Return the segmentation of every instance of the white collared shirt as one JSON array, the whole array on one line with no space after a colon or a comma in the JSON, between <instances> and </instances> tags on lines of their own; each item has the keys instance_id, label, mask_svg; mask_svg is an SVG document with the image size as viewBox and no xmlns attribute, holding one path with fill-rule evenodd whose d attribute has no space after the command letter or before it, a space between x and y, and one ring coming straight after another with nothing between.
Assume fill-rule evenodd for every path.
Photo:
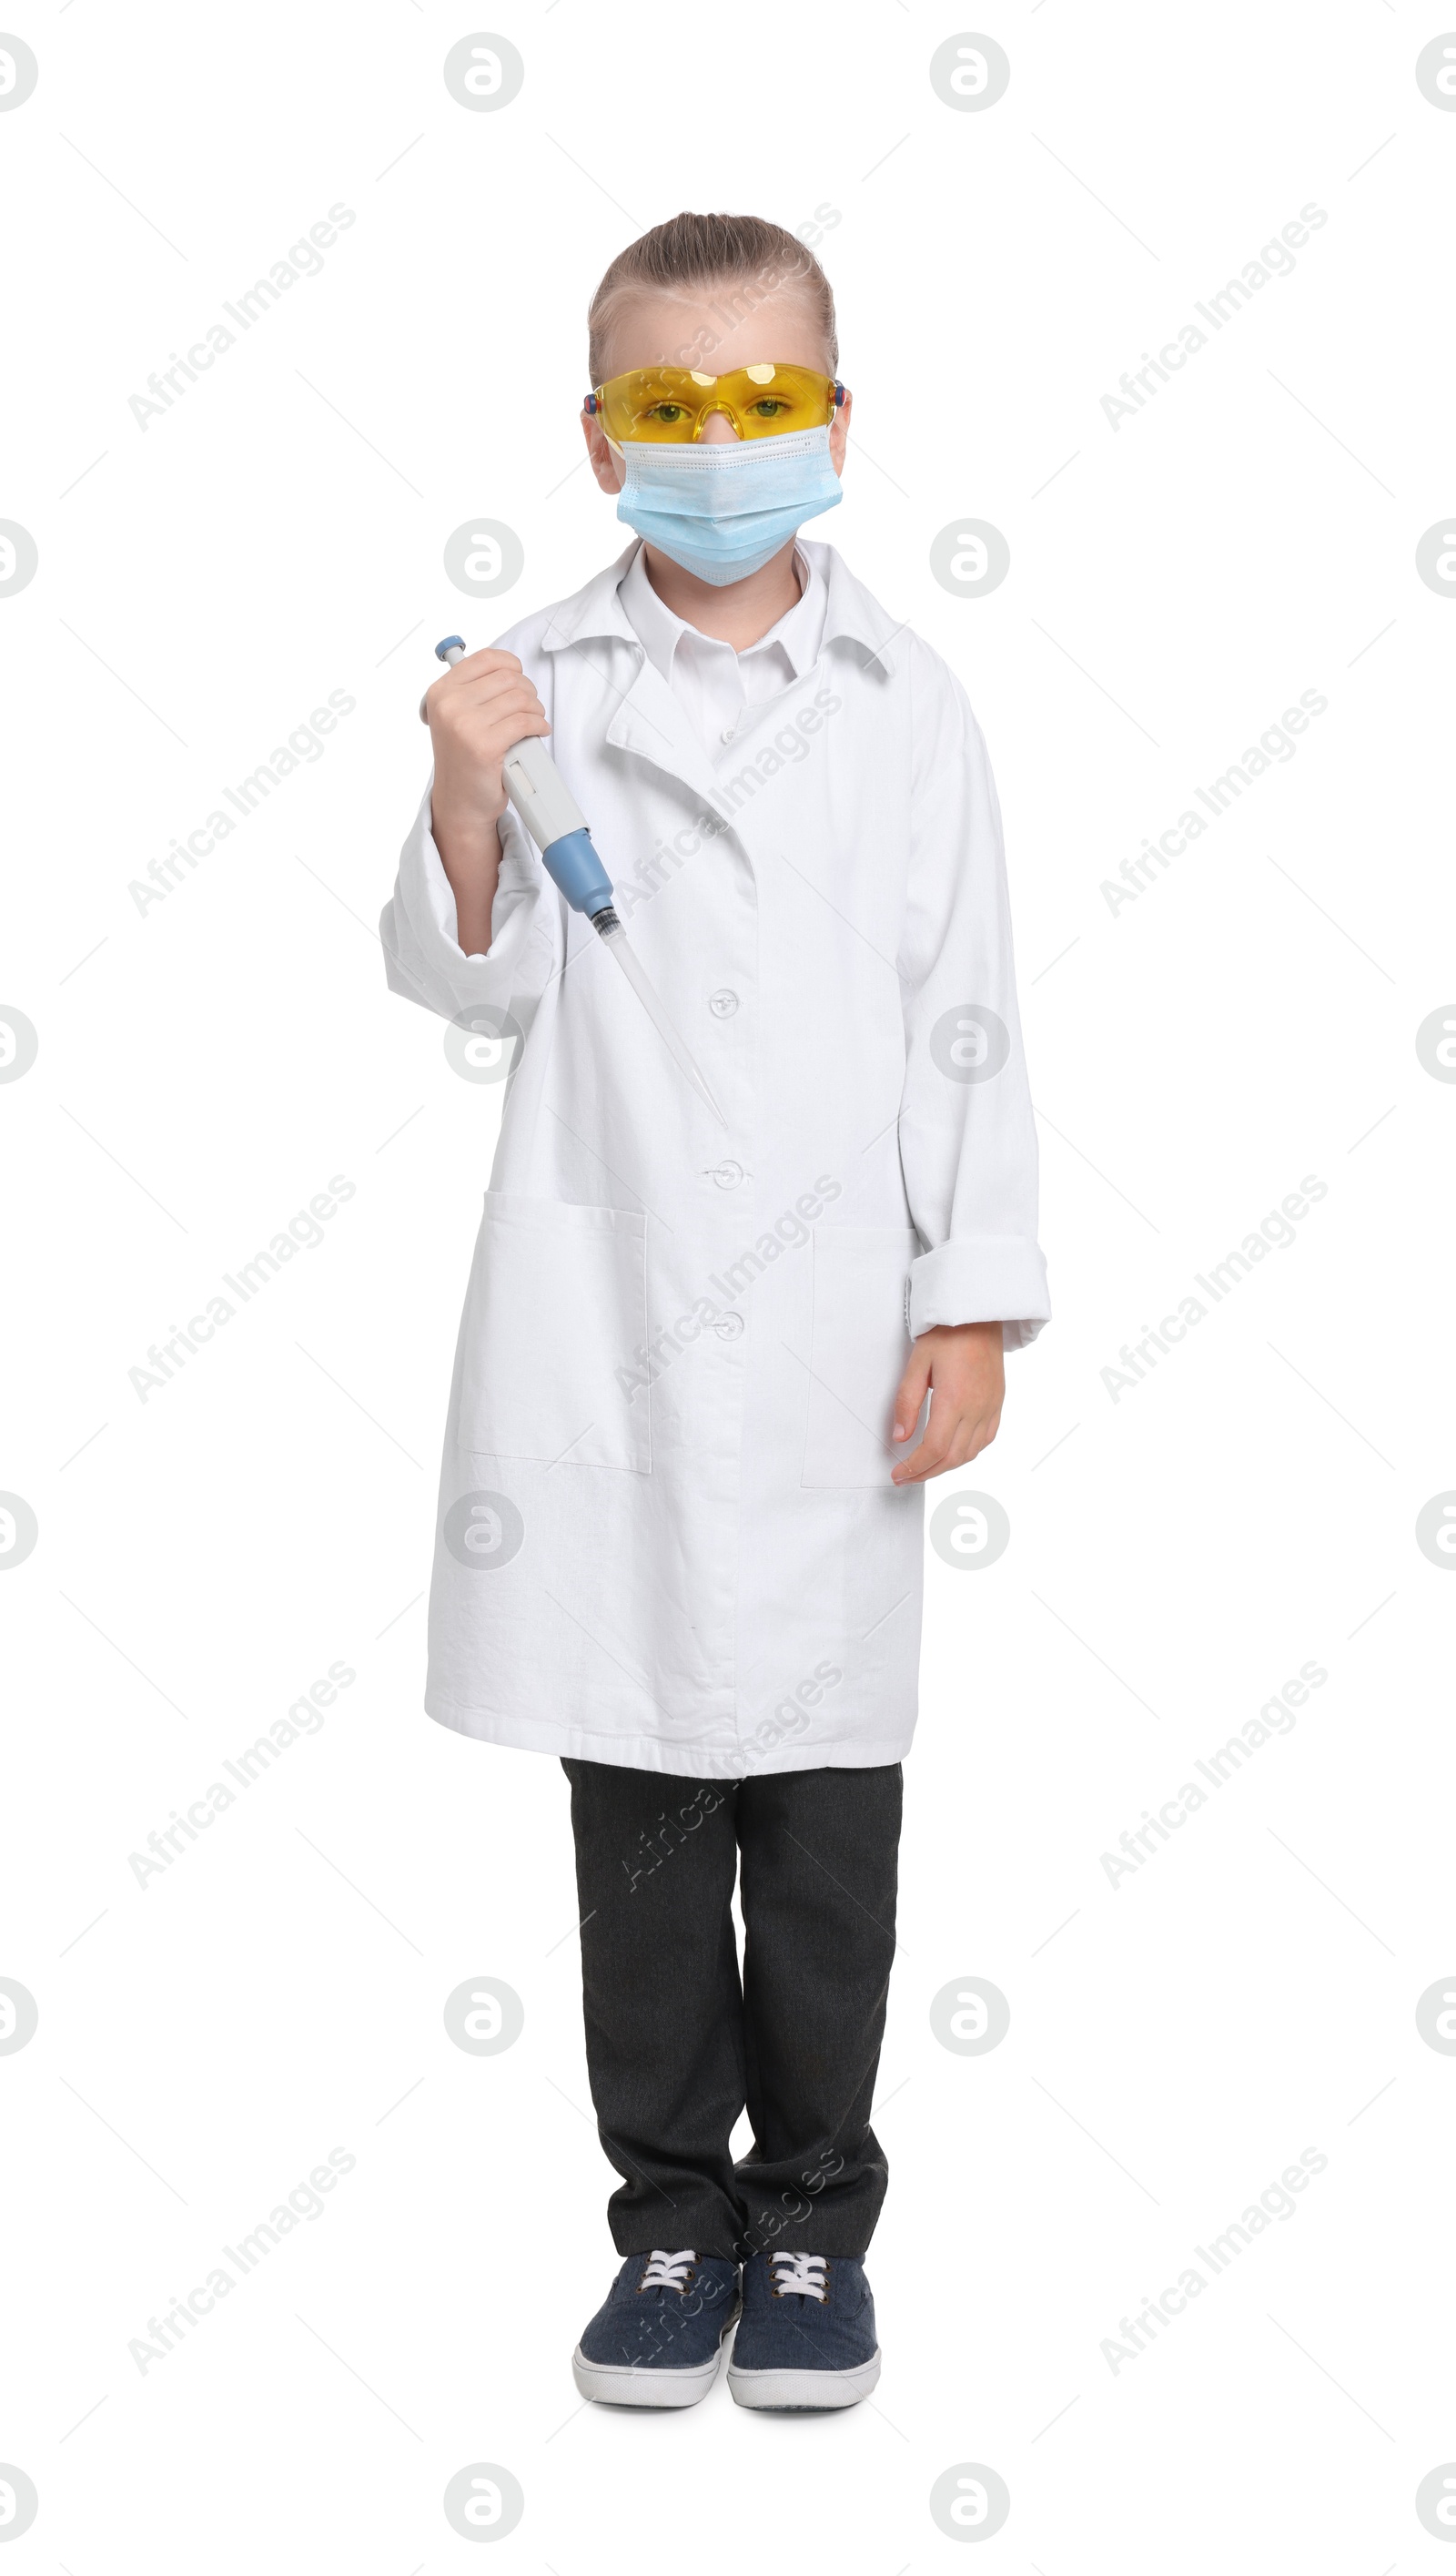
<instances>
[{"instance_id":1,"label":"white collared shirt","mask_svg":"<svg viewBox=\"0 0 1456 2576\"><path fill-rule=\"evenodd\" d=\"M729 758L749 710L775 698L814 667L822 650L827 607L827 586L823 575L798 546L793 557L802 586L799 599L763 637L740 653L724 641L703 634L673 613L656 593L646 572L645 548L639 545L618 588L622 607L650 661L670 687L716 767Z\"/></svg>"}]
</instances>

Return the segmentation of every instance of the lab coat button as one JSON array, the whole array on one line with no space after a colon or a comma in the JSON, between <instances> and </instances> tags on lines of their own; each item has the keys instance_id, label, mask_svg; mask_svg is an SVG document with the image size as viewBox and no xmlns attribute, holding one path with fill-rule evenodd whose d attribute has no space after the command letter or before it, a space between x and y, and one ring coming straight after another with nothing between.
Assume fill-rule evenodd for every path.
<instances>
[{"instance_id":1,"label":"lab coat button","mask_svg":"<svg viewBox=\"0 0 1456 2576\"><path fill-rule=\"evenodd\" d=\"M719 1187L725 1189L734 1188L741 1184L745 1176L743 1168L737 1161L726 1160L716 1167L712 1167L712 1176Z\"/></svg>"},{"instance_id":2,"label":"lab coat button","mask_svg":"<svg viewBox=\"0 0 1456 2576\"><path fill-rule=\"evenodd\" d=\"M729 988L722 988L709 996L709 1006L715 1016L726 1019L737 1011L739 998L735 992Z\"/></svg>"},{"instance_id":3,"label":"lab coat button","mask_svg":"<svg viewBox=\"0 0 1456 2576\"><path fill-rule=\"evenodd\" d=\"M742 1316L735 1311L730 1310L721 1315L716 1321L713 1327L719 1338L727 1342L735 1341L743 1333L744 1325Z\"/></svg>"}]
</instances>

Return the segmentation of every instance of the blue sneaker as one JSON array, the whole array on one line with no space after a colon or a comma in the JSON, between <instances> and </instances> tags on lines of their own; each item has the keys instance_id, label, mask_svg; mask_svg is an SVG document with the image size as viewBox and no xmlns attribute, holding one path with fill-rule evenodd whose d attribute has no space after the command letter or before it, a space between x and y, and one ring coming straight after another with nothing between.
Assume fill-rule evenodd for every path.
<instances>
[{"instance_id":1,"label":"blue sneaker","mask_svg":"<svg viewBox=\"0 0 1456 2576\"><path fill-rule=\"evenodd\" d=\"M731 2260L683 2250L630 2256L620 2268L607 2299L584 2331L573 2357L574 2380L583 2398L624 2406L662 2408L687 2407L705 2398L718 2374L723 2342L739 2311L738 2266Z\"/></svg>"},{"instance_id":2,"label":"blue sneaker","mask_svg":"<svg viewBox=\"0 0 1456 2576\"><path fill-rule=\"evenodd\" d=\"M780 2252L755 2255L743 2268L742 2314L728 2371L729 2390L738 2404L764 2410L818 2410L847 2407L864 2399L876 2385L881 2371L873 2302L862 2262L856 2258Z\"/></svg>"}]
</instances>

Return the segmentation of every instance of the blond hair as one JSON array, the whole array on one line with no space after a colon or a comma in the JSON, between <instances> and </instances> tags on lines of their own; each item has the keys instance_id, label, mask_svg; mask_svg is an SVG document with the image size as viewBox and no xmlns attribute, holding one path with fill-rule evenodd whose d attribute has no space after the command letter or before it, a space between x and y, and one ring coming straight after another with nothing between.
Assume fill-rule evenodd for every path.
<instances>
[{"instance_id":1,"label":"blond hair","mask_svg":"<svg viewBox=\"0 0 1456 2576\"><path fill-rule=\"evenodd\" d=\"M720 289L709 306L720 318L722 336L779 287L798 287L825 338L830 372L838 371L838 346L832 290L821 267L803 241L782 227L759 217L682 212L631 242L610 264L592 298L588 314L590 380L593 388L604 380L608 340L617 313L634 295L651 292L686 295L697 290ZM707 325L681 348L658 352L659 362L692 366L709 356L718 343Z\"/></svg>"}]
</instances>

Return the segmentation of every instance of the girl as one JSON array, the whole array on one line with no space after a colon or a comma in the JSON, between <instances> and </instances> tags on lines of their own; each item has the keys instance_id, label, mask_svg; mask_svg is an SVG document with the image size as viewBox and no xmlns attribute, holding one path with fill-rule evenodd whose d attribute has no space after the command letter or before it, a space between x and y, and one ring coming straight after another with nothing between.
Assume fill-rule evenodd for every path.
<instances>
[{"instance_id":1,"label":"girl","mask_svg":"<svg viewBox=\"0 0 1456 2576\"><path fill-rule=\"evenodd\" d=\"M595 477L634 537L619 561L436 681L425 701L436 761L380 930L392 989L518 1049L463 1317L447 1424L425 1706L464 1734L559 1755L572 1785L590 2074L603 2146L622 2177L608 2212L623 2268L574 2355L582 2394L630 2405L687 2405L707 2392L741 2302L729 2387L752 2407L845 2406L876 2385L880 2358L863 2259L887 2183L869 2115L892 1954L902 1770L916 1718L924 1482L968 1462L996 1435L1006 1350L1030 1342L1050 1310L1035 1231L1036 1150L1018 1022L999 817L981 733L952 671L799 527L837 504L851 425L826 277L797 239L760 219L680 214L616 258L593 299L583 428ZM587 922L566 909L505 798L503 755L544 735L615 882L617 911L722 1111L722 1123L681 1073ZM748 1945L741 1975L729 1907L738 1872ZM755 2145L735 2164L729 2135L746 2102Z\"/></svg>"}]
</instances>

